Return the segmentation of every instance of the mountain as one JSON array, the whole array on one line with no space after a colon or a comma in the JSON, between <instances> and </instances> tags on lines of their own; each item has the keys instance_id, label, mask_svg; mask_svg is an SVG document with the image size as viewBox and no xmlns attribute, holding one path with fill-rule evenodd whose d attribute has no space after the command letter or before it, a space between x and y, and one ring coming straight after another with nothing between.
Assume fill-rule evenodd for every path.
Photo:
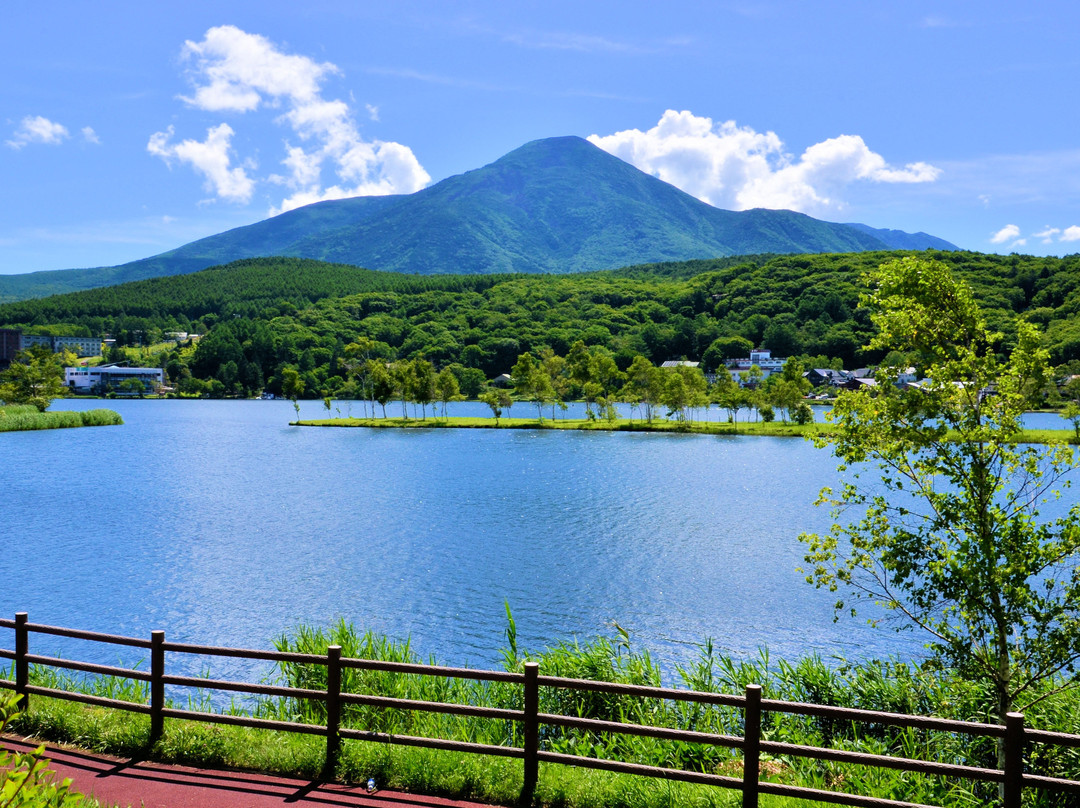
<instances>
[{"instance_id":1,"label":"mountain","mask_svg":"<svg viewBox=\"0 0 1080 808\"><path fill-rule=\"evenodd\" d=\"M891 249L910 250L923 250L928 249L950 251L956 251L958 247L943 239L921 232L913 234L898 230L873 228L864 224L850 223L845 226L857 229L882 241Z\"/></svg>"},{"instance_id":2,"label":"mountain","mask_svg":"<svg viewBox=\"0 0 1080 808\"><path fill-rule=\"evenodd\" d=\"M244 258L278 256L313 258L381 270L421 274L517 272L565 273L617 268L628 265L756 253L854 252L892 248L902 236L907 248L956 248L934 237L820 221L796 212L759 209L739 212L717 209L574 136L532 141L487 166L449 178L411 195L333 200L306 206L255 224L230 230L152 257L114 267L41 272L0 277L0 301L25 299L161 276L182 274Z\"/></svg>"}]
</instances>

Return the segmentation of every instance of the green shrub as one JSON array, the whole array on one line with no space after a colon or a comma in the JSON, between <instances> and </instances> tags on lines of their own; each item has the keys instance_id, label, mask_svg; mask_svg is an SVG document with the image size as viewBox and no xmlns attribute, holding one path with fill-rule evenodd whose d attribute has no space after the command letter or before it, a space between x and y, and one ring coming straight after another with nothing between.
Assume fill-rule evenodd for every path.
<instances>
[{"instance_id":1,"label":"green shrub","mask_svg":"<svg viewBox=\"0 0 1080 808\"><path fill-rule=\"evenodd\" d=\"M123 421L120 415L114 411L106 409L99 409L86 410L80 413L83 426L95 426L122 425Z\"/></svg>"},{"instance_id":2,"label":"green shrub","mask_svg":"<svg viewBox=\"0 0 1080 808\"><path fill-rule=\"evenodd\" d=\"M18 753L0 749L0 807L5 808L76 808L85 804L80 795L70 790L71 780L66 779L59 783L55 782L51 771L47 768L49 761L43 757L45 748L43 744L30 753ZM18 696L12 695L0 702L0 735L4 731L11 720L16 717Z\"/></svg>"}]
</instances>

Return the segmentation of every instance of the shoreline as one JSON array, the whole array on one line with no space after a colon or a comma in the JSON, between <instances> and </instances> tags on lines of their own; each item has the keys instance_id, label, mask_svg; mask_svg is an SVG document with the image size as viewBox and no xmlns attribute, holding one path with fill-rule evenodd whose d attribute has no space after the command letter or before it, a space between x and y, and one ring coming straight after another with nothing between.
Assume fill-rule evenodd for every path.
<instances>
[{"instance_id":1,"label":"shoreline","mask_svg":"<svg viewBox=\"0 0 1080 808\"><path fill-rule=\"evenodd\" d=\"M618 418L614 423L602 420L574 419L500 418L498 422L489 417L469 417L451 416L424 418L344 418L306 419L289 422L290 426L344 428L407 429L492 429L551 430L687 434L726 436L812 437L834 433L838 429L834 424L816 422L804 425L779 422L698 422L688 423L659 419L651 422ZM1080 445L1080 441L1071 430L1040 430L1024 430L1018 443Z\"/></svg>"}]
</instances>

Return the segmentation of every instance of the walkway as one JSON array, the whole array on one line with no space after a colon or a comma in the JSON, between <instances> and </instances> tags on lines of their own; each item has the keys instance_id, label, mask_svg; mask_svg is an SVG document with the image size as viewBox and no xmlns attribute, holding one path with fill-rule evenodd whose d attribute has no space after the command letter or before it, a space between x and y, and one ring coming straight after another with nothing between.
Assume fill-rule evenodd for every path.
<instances>
[{"instance_id":1,"label":"walkway","mask_svg":"<svg viewBox=\"0 0 1080 808\"><path fill-rule=\"evenodd\" d=\"M60 779L71 778L73 790L93 796L104 806L123 808L276 808L280 806L320 806L327 808L491 808L481 804L381 790L369 795L364 787L322 783L301 779L231 771L202 769L117 758L46 744L46 756L51 762L49 767ZM0 745L14 752L31 752L37 745L6 736L0 739Z\"/></svg>"}]
</instances>

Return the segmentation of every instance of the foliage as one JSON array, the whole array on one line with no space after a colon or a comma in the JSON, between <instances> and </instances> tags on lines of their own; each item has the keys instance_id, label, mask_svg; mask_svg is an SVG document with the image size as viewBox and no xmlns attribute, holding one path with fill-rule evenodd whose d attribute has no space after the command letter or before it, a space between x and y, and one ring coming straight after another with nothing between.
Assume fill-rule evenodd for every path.
<instances>
[{"instance_id":1,"label":"foliage","mask_svg":"<svg viewBox=\"0 0 1080 808\"><path fill-rule=\"evenodd\" d=\"M55 398L63 396L67 393L63 383L64 375L64 359L67 354L55 354L45 346L35 345L18 353L6 371L0 372L0 399L9 404L31 404L40 412L44 412Z\"/></svg>"},{"instance_id":2,"label":"foliage","mask_svg":"<svg viewBox=\"0 0 1080 808\"><path fill-rule=\"evenodd\" d=\"M297 417L299 420L300 408L298 401L299 396L304 393L306 385L304 380L300 378L299 373L295 368L284 368L282 374L282 393L293 402Z\"/></svg>"},{"instance_id":3,"label":"foliage","mask_svg":"<svg viewBox=\"0 0 1080 808\"><path fill-rule=\"evenodd\" d=\"M1003 723L1007 712L1043 699L1043 683L1061 672L1072 672L1080 653L1080 505L1055 502L1077 464L1074 452L1063 444L1040 447L1018 444L1023 413L1045 374L1047 356L1034 325L1021 321L1015 325L1016 343L1007 361L995 353L1002 336L990 331L969 287L953 278L948 266L933 260L907 258L883 264L867 278L871 290L865 301L879 330L872 346L896 349L913 358L926 382L918 389L903 390L893 383L902 368L884 368L873 390L842 393L832 412L839 431L818 437L817 444L830 446L850 478L839 492L823 491L822 498L843 515L827 536L805 535L812 583L883 604L898 617L899 627L920 629L936 659L995 693L995 717ZM850 508L863 512L861 518L850 519ZM862 482L868 472L877 482ZM1057 515L1043 517L1045 507Z\"/></svg>"},{"instance_id":4,"label":"foliage","mask_svg":"<svg viewBox=\"0 0 1080 808\"><path fill-rule=\"evenodd\" d=\"M876 330L866 311L857 307L859 275L888 260L908 253L875 253L745 257L640 266L611 272L552 276L512 275L417 276L375 272L293 258L250 259L196 273L0 306L0 324L23 327L39 322L52 328L129 335L184 331L206 335L196 342L176 345L155 358L179 389L195 395L254 395L264 390L281 396L282 368L295 367L305 384L305 398L341 397L351 379L362 389L369 383L355 372L357 364L376 359L388 362L424 357L438 371L453 366L463 394L475 398L486 379L508 372L526 351L539 361L546 350L566 358L577 339L589 350L605 349L621 373L640 355L655 365L678 358L702 362L707 370L751 346L784 338L790 356L806 358L805 367L864 367L882 360L888 351L868 346ZM1006 334L999 347L1006 354L1015 343L1017 315L1043 326L1051 361L1062 366L1080 357L1080 255L1061 258L930 252L921 254L946 263L975 290L991 327ZM556 391L552 404L566 399L571 391ZM352 344L361 346L353 357L345 350Z\"/></svg>"},{"instance_id":5,"label":"foliage","mask_svg":"<svg viewBox=\"0 0 1080 808\"><path fill-rule=\"evenodd\" d=\"M30 753L18 753L0 749L0 808L76 808L84 804L79 794L70 791L71 781L67 778L57 784L48 768L49 761L44 758L45 748L43 744ZM0 735L4 732L10 722L18 715L17 707L19 696L9 695L0 700Z\"/></svg>"},{"instance_id":6,"label":"foliage","mask_svg":"<svg viewBox=\"0 0 1080 808\"><path fill-rule=\"evenodd\" d=\"M479 396L479 401L488 405L491 410L497 426L504 411L508 409L512 406L513 401L508 392L500 389L491 389L486 391Z\"/></svg>"}]
</instances>

